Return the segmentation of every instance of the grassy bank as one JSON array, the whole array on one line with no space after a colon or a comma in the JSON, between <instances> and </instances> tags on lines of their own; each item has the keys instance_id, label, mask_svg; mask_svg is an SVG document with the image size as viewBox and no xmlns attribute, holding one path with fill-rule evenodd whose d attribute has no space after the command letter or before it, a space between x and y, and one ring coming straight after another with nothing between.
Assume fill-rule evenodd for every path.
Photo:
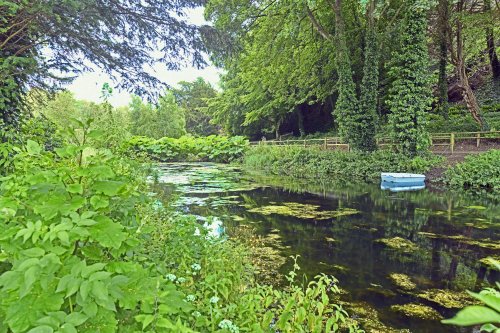
<instances>
[{"instance_id":1,"label":"grassy bank","mask_svg":"<svg viewBox=\"0 0 500 333\"><path fill-rule=\"evenodd\" d=\"M386 151L379 151L368 154L335 151L289 146L283 147L259 146L250 148L245 154L242 160L244 167L256 170L260 170L274 174L305 178L335 178L348 180L374 182L379 181L381 172L413 172L424 173L442 160L438 157L433 155L422 157L409 158L402 155Z\"/></svg>"}]
</instances>

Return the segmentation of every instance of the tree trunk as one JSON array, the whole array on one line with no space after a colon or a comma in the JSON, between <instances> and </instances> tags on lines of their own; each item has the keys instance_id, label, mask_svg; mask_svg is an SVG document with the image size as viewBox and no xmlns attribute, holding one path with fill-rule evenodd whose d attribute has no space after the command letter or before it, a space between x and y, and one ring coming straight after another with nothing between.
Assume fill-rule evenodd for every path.
<instances>
[{"instance_id":1,"label":"tree trunk","mask_svg":"<svg viewBox=\"0 0 500 333\"><path fill-rule=\"evenodd\" d=\"M464 43L462 31L463 29L463 25L459 17L456 22L456 69L459 80L459 85L462 92L463 99L474 120L479 124L482 130L490 130L488 125L481 115L481 110L474 93L469 83L466 68L464 54ZM463 11L465 0L461 0L457 5L457 11L459 14Z\"/></svg>"},{"instance_id":2,"label":"tree trunk","mask_svg":"<svg viewBox=\"0 0 500 333\"><path fill-rule=\"evenodd\" d=\"M297 106L298 125L298 126L301 138L302 137L306 135L304 125L304 118L303 109L301 105Z\"/></svg>"},{"instance_id":3,"label":"tree trunk","mask_svg":"<svg viewBox=\"0 0 500 333\"><path fill-rule=\"evenodd\" d=\"M439 55L439 70L438 83L439 95L438 99L439 107L439 111L445 119L448 119L448 84L447 80L446 69L448 57L448 48L447 44L448 36L447 37L448 31L447 25L449 19L448 0L439 0L439 48L440 46Z\"/></svg>"},{"instance_id":4,"label":"tree trunk","mask_svg":"<svg viewBox=\"0 0 500 333\"><path fill-rule=\"evenodd\" d=\"M486 31L486 37L488 54L492 71L493 77L495 80L500 79L500 62L497 55L496 51L493 28L487 26ZM484 0L484 12L487 12L491 10L491 5L489 0Z\"/></svg>"}]
</instances>

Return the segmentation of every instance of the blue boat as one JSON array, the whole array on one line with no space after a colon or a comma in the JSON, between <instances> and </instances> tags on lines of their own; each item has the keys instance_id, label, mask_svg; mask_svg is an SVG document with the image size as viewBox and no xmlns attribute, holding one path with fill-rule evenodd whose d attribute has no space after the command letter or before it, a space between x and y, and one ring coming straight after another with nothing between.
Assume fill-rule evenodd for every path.
<instances>
[{"instance_id":1,"label":"blue boat","mask_svg":"<svg viewBox=\"0 0 500 333\"><path fill-rule=\"evenodd\" d=\"M381 189L384 190L389 190L392 192L414 191L425 189L425 183L421 183L421 185L415 186L404 186L398 185L395 183L386 183L382 182L381 185Z\"/></svg>"},{"instance_id":2,"label":"blue boat","mask_svg":"<svg viewBox=\"0 0 500 333\"><path fill-rule=\"evenodd\" d=\"M424 183L425 179L425 175L421 174L403 173L381 173L381 179L383 183L391 183L403 186L420 186Z\"/></svg>"}]
</instances>

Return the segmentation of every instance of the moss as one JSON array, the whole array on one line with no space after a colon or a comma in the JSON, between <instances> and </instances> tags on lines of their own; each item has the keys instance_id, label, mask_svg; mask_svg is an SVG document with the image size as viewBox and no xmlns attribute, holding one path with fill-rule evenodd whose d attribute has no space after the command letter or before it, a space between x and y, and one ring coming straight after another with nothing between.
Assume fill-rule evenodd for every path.
<instances>
[{"instance_id":1,"label":"moss","mask_svg":"<svg viewBox=\"0 0 500 333\"><path fill-rule=\"evenodd\" d=\"M448 239L458 241L465 244L493 250L500 250L500 242L491 240L492 239L477 240L469 238L463 235L442 235L433 233L425 232L421 232L417 233L428 238L437 239Z\"/></svg>"},{"instance_id":2,"label":"moss","mask_svg":"<svg viewBox=\"0 0 500 333\"><path fill-rule=\"evenodd\" d=\"M418 249L418 246L409 240L399 237L396 237L392 238L384 238L375 240L375 242L383 244L388 247L402 252L412 252Z\"/></svg>"},{"instance_id":3,"label":"moss","mask_svg":"<svg viewBox=\"0 0 500 333\"><path fill-rule=\"evenodd\" d=\"M399 305L395 305L391 306L391 310L395 312L399 313L407 317L416 318L424 320L441 320L442 316L433 308L422 304L411 303L409 304Z\"/></svg>"},{"instance_id":4,"label":"moss","mask_svg":"<svg viewBox=\"0 0 500 333\"><path fill-rule=\"evenodd\" d=\"M410 291L415 289L416 288L416 284L412 282L409 276L404 274L394 273L393 273L389 275L389 276L392 281L398 288L406 291Z\"/></svg>"},{"instance_id":5,"label":"moss","mask_svg":"<svg viewBox=\"0 0 500 333\"><path fill-rule=\"evenodd\" d=\"M377 310L371 306L367 303L363 302L357 303L345 303L348 313L357 318L356 320L360 323L362 329L363 329L368 333L408 333L411 332L407 329L398 329L388 326L381 322Z\"/></svg>"},{"instance_id":6,"label":"moss","mask_svg":"<svg viewBox=\"0 0 500 333\"><path fill-rule=\"evenodd\" d=\"M248 210L248 212L259 213L265 215L270 215L275 214L287 216L291 216L304 219L326 220L327 219L356 214L359 214L358 210L348 208L344 208L333 211L324 211L320 210L320 206L308 204L304 204L292 202L288 202L281 205L270 205L253 208Z\"/></svg>"},{"instance_id":7,"label":"moss","mask_svg":"<svg viewBox=\"0 0 500 333\"><path fill-rule=\"evenodd\" d=\"M478 304L476 300L466 293L464 292L458 292L450 290L434 289L430 289L416 295L417 296L428 301L435 303L446 308L463 308L464 306Z\"/></svg>"}]
</instances>

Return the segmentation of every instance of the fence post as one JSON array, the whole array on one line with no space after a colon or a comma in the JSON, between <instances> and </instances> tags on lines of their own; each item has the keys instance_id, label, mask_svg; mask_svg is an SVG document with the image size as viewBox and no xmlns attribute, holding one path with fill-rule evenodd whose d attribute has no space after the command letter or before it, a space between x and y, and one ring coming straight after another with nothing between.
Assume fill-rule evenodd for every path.
<instances>
[{"instance_id":1,"label":"fence post","mask_svg":"<svg viewBox=\"0 0 500 333\"><path fill-rule=\"evenodd\" d=\"M326 151L327 147L327 139L325 136L324 143L324 148Z\"/></svg>"},{"instance_id":2,"label":"fence post","mask_svg":"<svg viewBox=\"0 0 500 333\"><path fill-rule=\"evenodd\" d=\"M452 154L454 153L455 137L455 133L451 133L450 139L451 153Z\"/></svg>"},{"instance_id":3,"label":"fence post","mask_svg":"<svg viewBox=\"0 0 500 333\"><path fill-rule=\"evenodd\" d=\"M304 139L304 147L306 147L306 139Z\"/></svg>"},{"instance_id":4,"label":"fence post","mask_svg":"<svg viewBox=\"0 0 500 333\"><path fill-rule=\"evenodd\" d=\"M480 141L481 133L477 133L477 147L479 148L480 145Z\"/></svg>"}]
</instances>

